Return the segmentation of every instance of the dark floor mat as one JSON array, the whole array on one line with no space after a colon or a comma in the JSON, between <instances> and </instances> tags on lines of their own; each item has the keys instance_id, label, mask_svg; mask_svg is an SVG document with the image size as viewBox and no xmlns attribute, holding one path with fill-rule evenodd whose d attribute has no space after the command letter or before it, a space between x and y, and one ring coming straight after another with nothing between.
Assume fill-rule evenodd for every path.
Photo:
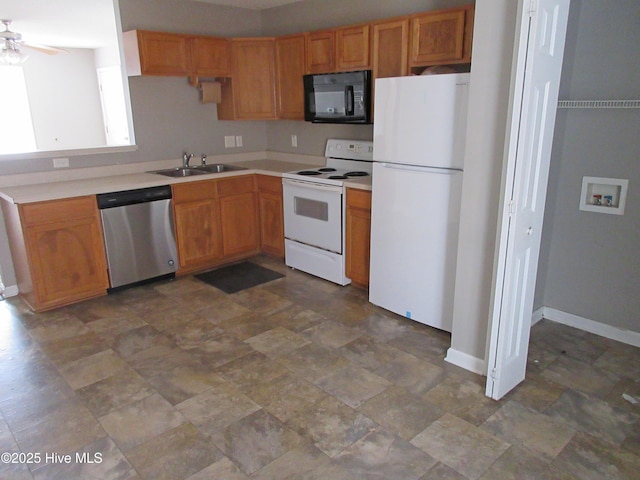
<instances>
[{"instance_id":1,"label":"dark floor mat","mask_svg":"<svg viewBox=\"0 0 640 480\"><path fill-rule=\"evenodd\" d=\"M250 262L245 262L195 275L196 278L225 292L230 294L280 278L284 276L280 273Z\"/></svg>"}]
</instances>

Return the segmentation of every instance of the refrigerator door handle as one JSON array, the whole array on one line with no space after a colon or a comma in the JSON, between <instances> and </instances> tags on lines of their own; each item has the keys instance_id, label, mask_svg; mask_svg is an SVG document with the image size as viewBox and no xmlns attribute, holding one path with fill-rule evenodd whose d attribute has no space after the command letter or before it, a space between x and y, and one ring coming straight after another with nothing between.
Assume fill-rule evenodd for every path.
<instances>
[{"instance_id":1,"label":"refrigerator door handle","mask_svg":"<svg viewBox=\"0 0 640 480\"><path fill-rule=\"evenodd\" d=\"M452 168L425 167L401 164L389 163L383 162L378 164L384 168L400 170L412 171L424 173L429 173L447 175L452 175L463 171L462 169Z\"/></svg>"}]
</instances>

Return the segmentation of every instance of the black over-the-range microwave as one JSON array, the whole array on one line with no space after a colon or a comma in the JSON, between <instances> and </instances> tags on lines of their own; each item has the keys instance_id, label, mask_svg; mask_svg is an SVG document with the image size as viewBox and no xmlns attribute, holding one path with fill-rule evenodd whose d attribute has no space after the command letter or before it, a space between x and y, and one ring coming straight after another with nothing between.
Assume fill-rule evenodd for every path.
<instances>
[{"instance_id":1,"label":"black over-the-range microwave","mask_svg":"<svg viewBox=\"0 0 640 480\"><path fill-rule=\"evenodd\" d=\"M305 99L305 121L320 123L359 123L366 124L371 123L371 70L338 73L305 75L303 78Z\"/></svg>"}]
</instances>

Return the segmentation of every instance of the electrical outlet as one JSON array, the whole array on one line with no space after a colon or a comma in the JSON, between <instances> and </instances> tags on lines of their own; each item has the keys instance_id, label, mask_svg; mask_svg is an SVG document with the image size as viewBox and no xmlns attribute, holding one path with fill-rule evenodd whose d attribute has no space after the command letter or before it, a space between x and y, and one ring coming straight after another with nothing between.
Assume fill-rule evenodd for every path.
<instances>
[{"instance_id":1,"label":"electrical outlet","mask_svg":"<svg viewBox=\"0 0 640 480\"><path fill-rule=\"evenodd\" d=\"M224 139L225 144L225 148L232 148L236 146L235 136L225 136Z\"/></svg>"},{"instance_id":2,"label":"electrical outlet","mask_svg":"<svg viewBox=\"0 0 640 480\"><path fill-rule=\"evenodd\" d=\"M69 158L53 158L53 167L56 168L68 168L69 166Z\"/></svg>"},{"instance_id":3,"label":"electrical outlet","mask_svg":"<svg viewBox=\"0 0 640 480\"><path fill-rule=\"evenodd\" d=\"M293 147L297 147L298 145L297 139L297 135L293 134L292 136L291 134L291 146Z\"/></svg>"},{"instance_id":4,"label":"electrical outlet","mask_svg":"<svg viewBox=\"0 0 640 480\"><path fill-rule=\"evenodd\" d=\"M243 145L243 143L242 136L236 136L235 138L235 142L237 147L242 147Z\"/></svg>"}]
</instances>

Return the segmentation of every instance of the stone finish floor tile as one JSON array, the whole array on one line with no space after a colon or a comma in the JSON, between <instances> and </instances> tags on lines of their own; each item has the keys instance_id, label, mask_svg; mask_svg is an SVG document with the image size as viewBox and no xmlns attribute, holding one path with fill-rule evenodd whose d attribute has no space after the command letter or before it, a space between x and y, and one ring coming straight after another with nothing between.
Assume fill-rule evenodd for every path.
<instances>
[{"instance_id":1,"label":"stone finish floor tile","mask_svg":"<svg viewBox=\"0 0 640 480\"><path fill-rule=\"evenodd\" d=\"M411 443L424 451L439 461L447 465L471 479L478 479L509 447L511 445L488 432L454 416L447 413L428 427L414 438Z\"/></svg>"},{"instance_id":2,"label":"stone finish floor tile","mask_svg":"<svg viewBox=\"0 0 640 480\"><path fill-rule=\"evenodd\" d=\"M336 463L351 473L356 479L392 479L417 480L437 462L432 457L413 445L383 429L379 428L374 430L350 446L335 458Z\"/></svg>"},{"instance_id":3,"label":"stone finish floor tile","mask_svg":"<svg viewBox=\"0 0 640 480\"><path fill-rule=\"evenodd\" d=\"M557 420L524 406L516 401L508 401L482 425L484 429L489 431L512 445L518 445L524 449L534 452L540 457L550 462L559 453L575 434L575 430L563 422Z\"/></svg>"},{"instance_id":4,"label":"stone finish floor tile","mask_svg":"<svg viewBox=\"0 0 640 480\"><path fill-rule=\"evenodd\" d=\"M34 313L17 297L0 302L0 451L14 453L54 451L87 458L100 453L102 463L0 464L0 479L190 479L253 480L470 479L636 479L640 470L640 405L628 400L640 399L640 349L542 319L532 327L526 379L500 402L484 396L486 379L444 361L451 335L404 318L368 303L366 290L336 285L287 267L281 260L259 255L250 260L282 273L284 278L228 295L188 275L139 286L44 313Z\"/></svg>"}]
</instances>

